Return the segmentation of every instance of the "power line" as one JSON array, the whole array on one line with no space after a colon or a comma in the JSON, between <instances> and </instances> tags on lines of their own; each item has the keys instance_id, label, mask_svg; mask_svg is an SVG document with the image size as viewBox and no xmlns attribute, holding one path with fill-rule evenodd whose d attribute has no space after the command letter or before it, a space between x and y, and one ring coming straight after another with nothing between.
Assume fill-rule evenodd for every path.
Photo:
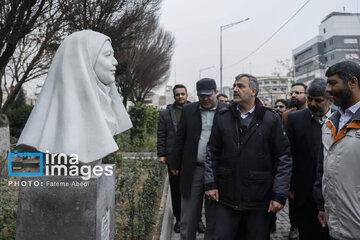
<instances>
[{"instance_id":1,"label":"power line","mask_svg":"<svg viewBox=\"0 0 360 240\"><path fill-rule=\"evenodd\" d=\"M303 4L300 8L282 25L281 25L279 29L277 30L267 39L258 47L249 54L237 62L226 67L224 68L230 68L242 62L254 54L268 42L284 27L302 10L311 0L309 0Z\"/></svg>"}]
</instances>

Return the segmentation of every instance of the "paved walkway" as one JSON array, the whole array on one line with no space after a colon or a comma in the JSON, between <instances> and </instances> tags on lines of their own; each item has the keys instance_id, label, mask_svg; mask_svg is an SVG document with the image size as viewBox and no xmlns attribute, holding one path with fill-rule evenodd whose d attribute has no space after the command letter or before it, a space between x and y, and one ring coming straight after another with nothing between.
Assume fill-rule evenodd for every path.
<instances>
[{"instance_id":1,"label":"paved walkway","mask_svg":"<svg viewBox=\"0 0 360 240\"><path fill-rule=\"evenodd\" d=\"M290 225L288 215L288 204L286 204L284 208L285 209L283 209L277 213L277 227L276 232L271 234L271 240L287 240L290 229ZM171 240L180 240L180 234L176 234L172 229L171 234ZM197 233L197 240L203 240L204 238L204 234L201 234ZM203 211L203 220L205 220L204 213Z\"/></svg>"}]
</instances>

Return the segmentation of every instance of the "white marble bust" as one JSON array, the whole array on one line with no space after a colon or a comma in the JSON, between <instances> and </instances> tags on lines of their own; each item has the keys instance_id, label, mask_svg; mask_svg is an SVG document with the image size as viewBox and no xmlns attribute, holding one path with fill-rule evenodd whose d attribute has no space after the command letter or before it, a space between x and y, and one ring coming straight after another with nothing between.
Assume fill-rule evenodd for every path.
<instances>
[{"instance_id":1,"label":"white marble bust","mask_svg":"<svg viewBox=\"0 0 360 240\"><path fill-rule=\"evenodd\" d=\"M116 89L115 82L115 69L117 62L114 56L110 38L100 33L89 30L84 30L72 34L63 41L55 55L40 95L21 135L17 145L21 148L34 148L40 152L77 154L81 163L92 163L119 149L118 148L113 136L132 127L132 123Z\"/></svg>"}]
</instances>

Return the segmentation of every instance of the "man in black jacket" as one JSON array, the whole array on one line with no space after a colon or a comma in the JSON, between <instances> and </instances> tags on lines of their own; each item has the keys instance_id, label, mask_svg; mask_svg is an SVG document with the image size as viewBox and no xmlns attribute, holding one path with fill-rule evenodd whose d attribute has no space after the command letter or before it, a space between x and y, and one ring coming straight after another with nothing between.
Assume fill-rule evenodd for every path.
<instances>
[{"instance_id":1,"label":"man in black jacket","mask_svg":"<svg viewBox=\"0 0 360 240\"><path fill-rule=\"evenodd\" d=\"M178 128L174 149L171 155L172 157L169 163L169 167L174 175L180 175L181 209L181 230L180 228L181 239L192 240L196 239L196 226L199 220L203 201L204 189L204 163L206 156L206 148L208 140L210 136L214 115L223 107L228 106L223 103L218 103L216 96L217 93L215 80L207 78L197 81L197 93L200 101L188 104L183 107L180 122ZM205 239L210 239L215 225L215 219L214 215L216 206L216 202L205 198L205 206L206 226Z\"/></svg>"},{"instance_id":2,"label":"man in black jacket","mask_svg":"<svg viewBox=\"0 0 360 240\"><path fill-rule=\"evenodd\" d=\"M299 231L300 240L316 240L331 239L326 230L320 224L317 219L318 211L312 193L313 187L316 177L317 162L323 160L317 158L322 155L322 147L321 143L322 139L321 128L327 117L331 115L331 107L332 100L329 94L325 91L326 87L326 81L322 79L314 79L306 90L308 102L308 107L289 114L286 128L288 137L290 141L293 161L293 167L290 192L295 204L294 211Z\"/></svg>"},{"instance_id":3,"label":"man in black jacket","mask_svg":"<svg viewBox=\"0 0 360 240\"><path fill-rule=\"evenodd\" d=\"M184 104L189 103L187 100L188 95L187 90L185 86L181 84L176 84L173 89L174 100L175 100L173 104L169 104L165 110L160 113L158 125L158 135L157 148L158 152L159 162L166 164L169 160L170 154L173 148L175 142L177 127L180 119L181 113L182 108ZM181 199L179 185L179 176L172 175L169 169L169 179L171 194L173 213L176 220L174 227L174 232L179 233L180 231L180 223L181 203ZM205 229L201 221L199 224L199 231L204 233Z\"/></svg>"},{"instance_id":4,"label":"man in black jacket","mask_svg":"<svg viewBox=\"0 0 360 240\"><path fill-rule=\"evenodd\" d=\"M205 187L207 196L219 202L216 213L216 219L222 219L216 223L214 239L222 239L227 240L236 239L238 229L242 230L241 235L245 235L246 240L267 240L269 236L270 224L270 212L274 213L282 209L287 198L290 182L292 160L290 156L290 145L280 118L276 112L263 106L257 96L259 87L257 79L253 76L248 74L237 75L234 85L234 103L226 110L221 111L216 115L208 147L208 156L205 163Z\"/></svg>"}]
</instances>

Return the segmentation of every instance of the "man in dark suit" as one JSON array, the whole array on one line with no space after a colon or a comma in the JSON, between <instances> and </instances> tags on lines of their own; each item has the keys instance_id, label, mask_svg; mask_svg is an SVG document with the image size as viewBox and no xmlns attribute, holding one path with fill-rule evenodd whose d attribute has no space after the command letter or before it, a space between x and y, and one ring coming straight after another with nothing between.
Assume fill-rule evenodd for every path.
<instances>
[{"instance_id":1,"label":"man in dark suit","mask_svg":"<svg viewBox=\"0 0 360 240\"><path fill-rule=\"evenodd\" d=\"M314 79L311 83L307 90L308 108L303 109L289 114L286 128L288 137L290 141L293 160L293 169L290 192L290 197L294 198L295 206L295 216L297 221L299 232L299 236L301 240L316 240L329 239L326 229L322 228L317 219L318 211L312 193L313 187L316 177L316 173L317 161L323 160L318 158L322 150L321 139L321 127L327 118L332 113L330 108L332 101L330 95L325 91L326 87L326 81L322 79Z\"/></svg>"},{"instance_id":2,"label":"man in dark suit","mask_svg":"<svg viewBox=\"0 0 360 240\"><path fill-rule=\"evenodd\" d=\"M214 115L220 108L228 106L223 103L218 103L216 96L217 93L215 80L207 78L197 81L197 93L200 101L189 104L183 106L174 147L169 164L169 168L174 175L180 175L181 211L180 229L181 239L192 240L196 239L196 229L202 207L204 191L204 163L206 156L206 147L210 136ZM205 239L209 239L212 235L211 231L215 228L215 212L216 202L205 198L205 206L206 226Z\"/></svg>"}]
</instances>

